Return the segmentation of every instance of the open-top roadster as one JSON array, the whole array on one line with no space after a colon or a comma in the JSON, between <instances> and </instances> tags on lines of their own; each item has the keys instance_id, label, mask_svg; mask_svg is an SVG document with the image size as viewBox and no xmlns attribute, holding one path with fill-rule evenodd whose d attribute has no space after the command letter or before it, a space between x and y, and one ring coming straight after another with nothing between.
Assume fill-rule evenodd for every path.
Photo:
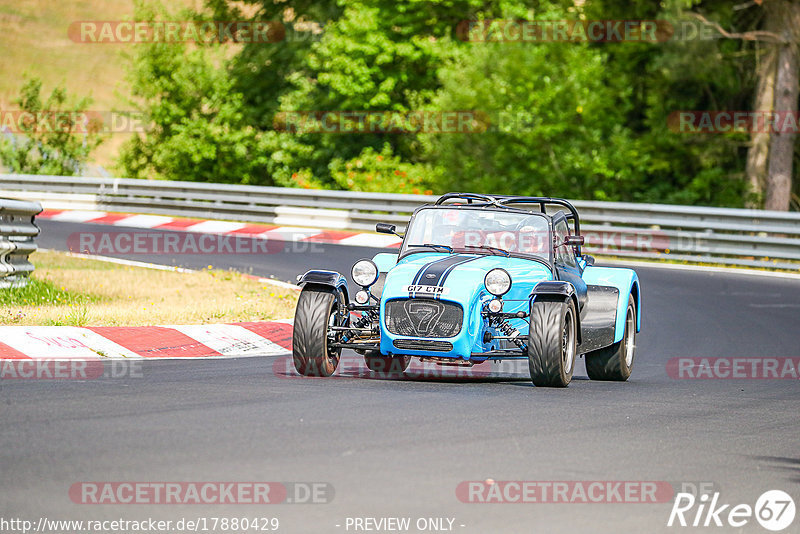
<instances>
[{"instance_id":1,"label":"open-top roadster","mask_svg":"<svg viewBox=\"0 0 800 534\"><path fill-rule=\"evenodd\" d=\"M298 279L302 289L297 306L293 338L293 360L298 373L309 376L330 376L336 370L342 349L353 349L364 355L367 367L376 372L403 373L413 357L446 365L471 365L489 360L526 359L534 385L564 387L571 381L577 354L584 354L590 379L627 381L633 367L636 333L640 328L640 289L637 275L632 269L595 266L593 257L580 253L584 241L576 208L565 199L449 193L414 211L404 236L397 233L394 225L378 223L377 232L396 234L404 239L398 253L383 253L354 263L350 277L359 287L351 299L346 277L335 271L311 270Z\"/></svg>"}]
</instances>

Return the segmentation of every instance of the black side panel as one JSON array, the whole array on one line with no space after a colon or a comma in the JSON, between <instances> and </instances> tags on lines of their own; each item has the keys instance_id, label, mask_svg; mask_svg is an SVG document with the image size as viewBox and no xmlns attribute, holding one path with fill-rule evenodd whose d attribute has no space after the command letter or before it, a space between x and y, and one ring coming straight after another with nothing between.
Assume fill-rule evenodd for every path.
<instances>
[{"instance_id":1,"label":"black side panel","mask_svg":"<svg viewBox=\"0 0 800 534\"><path fill-rule=\"evenodd\" d=\"M587 303L581 314L582 342L579 348L580 352L584 353L611 345L614 339L619 289L607 286L587 285Z\"/></svg>"},{"instance_id":2,"label":"black side panel","mask_svg":"<svg viewBox=\"0 0 800 534\"><path fill-rule=\"evenodd\" d=\"M587 289L587 285L583 280L582 276L579 269L560 264L556 264L557 275L559 280L566 281L570 283L574 286L580 309L578 311L582 313L587 301L588 292Z\"/></svg>"}]
</instances>

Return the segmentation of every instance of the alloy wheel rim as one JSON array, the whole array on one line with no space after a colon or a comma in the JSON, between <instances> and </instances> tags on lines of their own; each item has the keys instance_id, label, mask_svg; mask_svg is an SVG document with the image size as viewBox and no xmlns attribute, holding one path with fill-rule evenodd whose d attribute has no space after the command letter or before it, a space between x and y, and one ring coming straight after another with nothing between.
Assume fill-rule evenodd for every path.
<instances>
[{"instance_id":1,"label":"alloy wheel rim","mask_svg":"<svg viewBox=\"0 0 800 534\"><path fill-rule=\"evenodd\" d=\"M629 306L626 321L626 328L625 351L625 361L628 368L632 366L634 356L635 340L635 323L633 315L633 310Z\"/></svg>"},{"instance_id":2,"label":"alloy wheel rim","mask_svg":"<svg viewBox=\"0 0 800 534\"><path fill-rule=\"evenodd\" d=\"M562 356L565 375L568 374L572 371L574 346L575 344L572 312L570 308L565 316L564 327L562 334Z\"/></svg>"},{"instance_id":3,"label":"alloy wheel rim","mask_svg":"<svg viewBox=\"0 0 800 534\"><path fill-rule=\"evenodd\" d=\"M331 344L337 342L341 336L341 333L330 329L330 327L341 326L342 322L340 320L339 307L337 302L332 307L328 322L327 344L326 345L327 350L326 359L330 364L335 366L338 359L338 349L331 347Z\"/></svg>"}]
</instances>

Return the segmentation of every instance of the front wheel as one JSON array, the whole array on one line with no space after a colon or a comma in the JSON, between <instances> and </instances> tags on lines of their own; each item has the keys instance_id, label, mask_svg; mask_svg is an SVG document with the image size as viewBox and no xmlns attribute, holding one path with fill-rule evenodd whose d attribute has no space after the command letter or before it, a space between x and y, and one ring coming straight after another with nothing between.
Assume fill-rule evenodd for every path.
<instances>
[{"instance_id":1,"label":"front wheel","mask_svg":"<svg viewBox=\"0 0 800 534\"><path fill-rule=\"evenodd\" d=\"M330 346L342 335L329 327L345 326L348 314L341 291L330 289L320 289L307 287L302 290L297 302L293 333L293 359L296 370L303 376L317 376L328 377L334 373L338 365L341 349Z\"/></svg>"},{"instance_id":2,"label":"front wheel","mask_svg":"<svg viewBox=\"0 0 800 534\"><path fill-rule=\"evenodd\" d=\"M636 306L632 294L628 302L622 340L609 346L586 354L586 368L589 378L594 380L615 381L626 381L631 375L635 353L636 317Z\"/></svg>"},{"instance_id":3,"label":"front wheel","mask_svg":"<svg viewBox=\"0 0 800 534\"><path fill-rule=\"evenodd\" d=\"M531 307L530 322L527 347L531 379L535 386L556 387L567 387L572 378L577 344L577 325L574 302L570 299L566 301L534 301Z\"/></svg>"},{"instance_id":4,"label":"front wheel","mask_svg":"<svg viewBox=\"0 0 800 534\"><path fill-rule=\"evenodd\" d=\"M396 375L401 374L406 370L409 365L411 360L411 356L382 356L380 352L370 351L365 354L365 363L369 370L380 374L391 375Z\"/></svg>"}]
</instances>

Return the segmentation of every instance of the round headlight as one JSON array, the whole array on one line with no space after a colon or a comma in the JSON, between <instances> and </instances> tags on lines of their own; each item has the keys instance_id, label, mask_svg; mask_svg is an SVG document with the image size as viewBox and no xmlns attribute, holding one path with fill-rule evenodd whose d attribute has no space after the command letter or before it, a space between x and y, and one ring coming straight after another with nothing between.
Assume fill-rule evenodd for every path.
<instances>
[{"instance_id":1,"label":"round headlight","mask_svg":"<svg viewBox=\"0 0 800 534\"><path fill-rule=\"evenodd\" d=\"M511 286L512 281L508 272L501 268L496 268L487 273L484 281L486 289L492 294L499 297L508 292Z\"/></svg>"},{"instance_id":2,"label":"round headlight","mask_svg":"<svg viewBox=\"0 0 800 534\"><path fill-rule=\"evenodd\" d=\"M359 285L363 287L371 286L377 279L379 274L378 268L375 263L367 259L363 259L356 262L353 266L351 272L352 279Z\"/></svg>"}]
</instances>

